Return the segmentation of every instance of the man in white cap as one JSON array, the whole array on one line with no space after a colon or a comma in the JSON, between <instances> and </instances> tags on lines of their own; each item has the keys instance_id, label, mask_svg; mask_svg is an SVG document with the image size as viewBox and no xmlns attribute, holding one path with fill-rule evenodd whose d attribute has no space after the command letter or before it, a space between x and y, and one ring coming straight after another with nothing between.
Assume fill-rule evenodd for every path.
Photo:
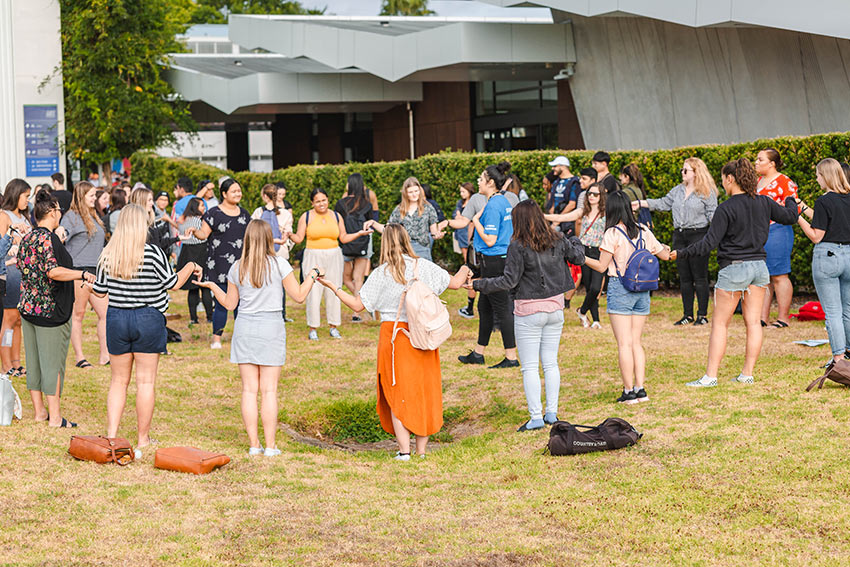
<instances>
[{"instance_id":1,"label":"man in white cap","mask_svg":"<svg viewBox=\"0 0 850 567\"><path fill-rule=\"evenodd\" d=\"M577 194L580 189L579 178L571 173L569 159L563 155L557 157L547 164L553 168L553 173L558 177L553 184L547 201L546 212L550 213L554 212L555 208L563 201L568 202L561 212L565 213L569 212L575 208Z\"/></svg>"}]
</instances>

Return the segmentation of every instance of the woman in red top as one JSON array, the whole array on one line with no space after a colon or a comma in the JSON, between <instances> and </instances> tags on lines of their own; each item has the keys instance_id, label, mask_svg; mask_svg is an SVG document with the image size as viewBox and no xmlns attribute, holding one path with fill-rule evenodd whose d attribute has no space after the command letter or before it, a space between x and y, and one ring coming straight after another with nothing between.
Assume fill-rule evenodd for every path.
<instances>
[{"instance_id":1,"label":"woman in red top","mask_svg":"<svg viewBox=\"0 0 850 567\"><path fill-rule=\"evenodd\" d=\"M778 308L777 318L772 327L783 328L788 326L789 314L793 293L793 287L788 275L791 270L791 256L794 240L793 226L780 224L771 222L768 239L765 245L766 261L770 277L770 285L766 294L761 315L761 326L768 326L772 296L775 296ZM787 176L779 172L783 165L780 155L774 148L768 148L758 152L754 166L760 177L757 188L758 194L769 197L782 206L788 196L797 198L797 185Z\"/></svg>"}]
</instances>

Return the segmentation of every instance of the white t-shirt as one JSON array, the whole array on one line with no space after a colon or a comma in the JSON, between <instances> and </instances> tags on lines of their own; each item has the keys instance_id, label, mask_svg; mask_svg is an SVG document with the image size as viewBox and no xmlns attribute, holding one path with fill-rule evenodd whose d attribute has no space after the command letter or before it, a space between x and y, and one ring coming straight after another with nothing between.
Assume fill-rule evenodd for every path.
<instances>
[{"instance_id":1,"label":"white t-shirt","mask_svg":"<svg viewBox=\"0 0 850 567\"><path fill-rule=\"evenodd\" d=\"M280 312L283 306L283 289L282 280L293 271L288 261L281 257L270 258L271 265L265 284L260 288L255 288L250 281L250 277L246 277L244 283L239 283L239 267L241 260L234 263L227 274L227 281L237 287L239 292L239 313L247 313Z\"/></svg>"},{"instance_id":2,"label":"white t-shirt","mask_svg":"<svg viewBox=\"0 0 850 567\"><path fill-rule=\"evenodd\" d=\"M360 291L360 297L363 304L368 311L380 311L382 321L395 321L400 299L405 286L395 281L390 272L386 270L387 264L382 264L370 274ZM447 289L450 279L448 272L430 261L419 258L418 270L420 280L439 296ZM404 256L406 266L405 279L410 280L414 274L414 264L416 260L408 256ZM401 323L407 321L404 305L402 305L402 311L398 319Z\"/></svg>"}]
</instances>

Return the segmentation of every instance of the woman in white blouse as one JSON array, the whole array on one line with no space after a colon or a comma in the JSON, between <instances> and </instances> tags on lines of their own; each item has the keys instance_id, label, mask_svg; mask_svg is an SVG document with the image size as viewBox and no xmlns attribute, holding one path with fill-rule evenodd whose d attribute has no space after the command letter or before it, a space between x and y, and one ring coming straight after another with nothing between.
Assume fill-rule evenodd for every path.
<instances>
[{"instance_id":1,"label":"woman in white blouse","mask_svg":"<svg viewBox=\"0 0 850 567\"><path fill-rule=\"evenodd\" d=\"M462 266L456 275L452 277L437 265L414 254L407 231L401 224L389 223L384 228L381 246L381 264L370 275L357 296L349 294L327 279L318 278L322 284L333 290L342 303L357 312L365 310L380 312L382 321L378 346L377 367L377 409L383 429L395 435L400 449L395 459L406 461L410 459L410 432L416 435L416 454L424 458L429 435L437 433L443 425L441 379L439 350L421 350L413 347L406 334L399 332L392 343L393 326L398 319L400 328L408 329L404 305L398 313L402 293L416 272L422 282L438 295L447 289L460 289L471 272L467 266Z\"/></svg>"}]
</instances>

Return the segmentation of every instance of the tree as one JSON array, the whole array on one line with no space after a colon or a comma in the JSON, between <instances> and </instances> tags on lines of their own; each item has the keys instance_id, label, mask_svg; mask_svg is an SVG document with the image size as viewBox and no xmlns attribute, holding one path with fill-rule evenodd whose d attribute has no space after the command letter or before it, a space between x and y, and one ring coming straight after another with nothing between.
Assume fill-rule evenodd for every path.
<instances>
[{"instance_id":1,"label":"tree","mask_svg":"<svg viewBox=\"0 0 850 567\"><path fill-rule=\"evenodd\" d=\"M425 16L434 14L435 13L427 8L428 0L383 0L382 7L380 15L385 16Z\"/></svg>"},{"instance_id":2,"label":"tree","mask_svg":"<svg viewBox=\"0 0 850 567\"><path fill-rule=\"evenodd\" d=\"M242 14L317 15L324 13L324 9L305 9L299 1L282 0L189 0L190 5L188 22L194 24L202 23L223 24L227 23L226 14Z\"/></svg>"},{"instance_id":3,"label":"tree","mask_svg":"<svg viewBox=\"0 0 850 567\"><path fill-rule=\"evenodd\" d=\"M66 150L72 158L103 163L115 158L125 157L140 149L151 149L174 141L173 131L194 132L197 128L186 102L181 100L162 75L168 67L167 54L183 50L175 37L185 30L169 0L60 0L62 27L61 35L63 59L61 69L64 89Z\"/></svg>"}]
</instances>

